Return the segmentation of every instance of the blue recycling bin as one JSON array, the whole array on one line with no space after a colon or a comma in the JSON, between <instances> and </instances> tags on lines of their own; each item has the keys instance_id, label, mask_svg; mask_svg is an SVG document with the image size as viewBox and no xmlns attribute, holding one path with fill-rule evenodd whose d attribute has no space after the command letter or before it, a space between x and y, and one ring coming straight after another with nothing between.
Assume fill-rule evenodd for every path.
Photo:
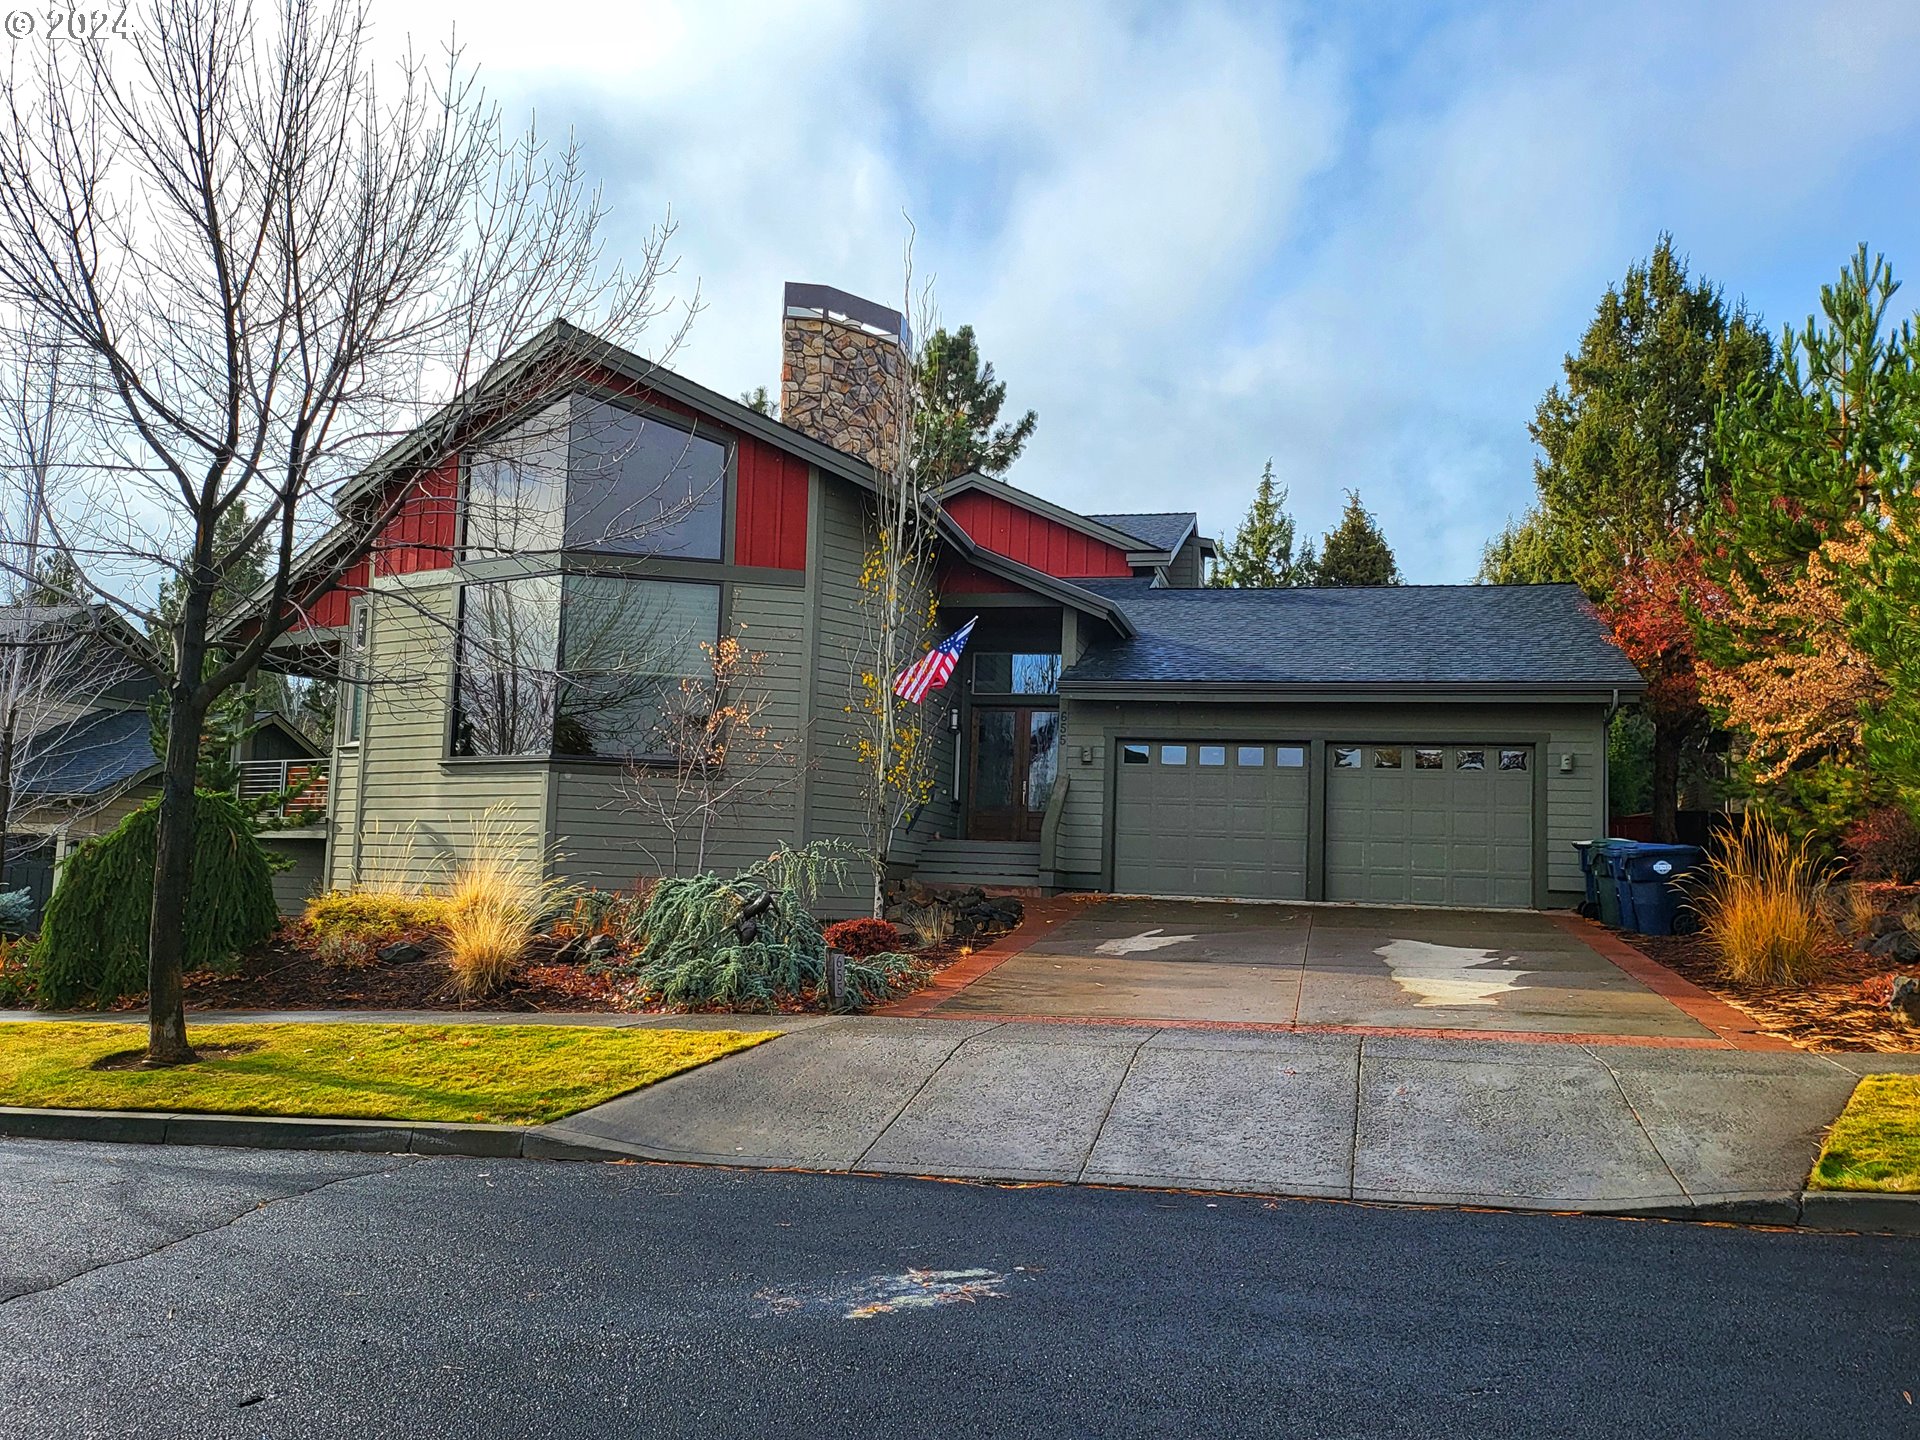
<instances>
[{"instance_id":1,"label":"blue recycling bin","mask_svg":"<svg viewBox=\"0 0 1920 1440\"><path fill-rule=\"evenodd\" d=\"M1615 874L1621 929L1652 935L1671 935L1679 932L1685 898L1676 881L1705 862L1705 853L1700 847L1651 843L1634 843L1611 851L1610 859Z\"/></svg>"},{"instance_id":2,"label":"blue recycling bin","mask_svg":"<svg viewBox=\"0 0 1920 1440\"><path fill-rule=\"evenodd\" d=\"M1614 858L1622 850L1633 846L1638 842L1612 837L1585 842L1588 848L1583 852L1583 862L1586 866L1587 892L1601 921L1609 926L1620 927L1622 920Z\"/></svg>"}]
</instances>

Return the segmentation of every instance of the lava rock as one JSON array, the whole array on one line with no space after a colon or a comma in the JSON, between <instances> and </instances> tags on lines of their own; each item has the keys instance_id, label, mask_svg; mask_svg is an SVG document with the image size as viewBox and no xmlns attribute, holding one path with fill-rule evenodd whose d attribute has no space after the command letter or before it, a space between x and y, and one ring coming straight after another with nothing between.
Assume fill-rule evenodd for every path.
<instances>
[{"instance_id":1,"label":"lava rock","mask_svg":"<svg viewBox=\"0 0 1920 1440\"><path fill-rule=\"evenodd\" d=\"M1902 929L1882 934L1867 946L1867 953L1880 957L1891 958L1902 964L1920 963L1920 937L1916 937L1910 930Z\"/></svg>"},{"instance_id":2,"label":"lava rock","mask_svg":"<svg viewBox=\"0 0 1920 1440\"><path fill-rule=\"evenodd\" d=\"M1888 1009L1908 1024L1920 1025L1920 977L1901 975L1894 978Z\"/></svg>"},{"instance_id":3,"label":"lava rock","mask_svg":"<svg viewBox=\"0 0 1920 1440\"><path fill-rule=\"evenodd\" d=\"M606 961L612 958L617 950L617 940L611 935L601 931L582 938L573 949L570 958L574 963L589 965Z\"/></svg>"}]
</instances>

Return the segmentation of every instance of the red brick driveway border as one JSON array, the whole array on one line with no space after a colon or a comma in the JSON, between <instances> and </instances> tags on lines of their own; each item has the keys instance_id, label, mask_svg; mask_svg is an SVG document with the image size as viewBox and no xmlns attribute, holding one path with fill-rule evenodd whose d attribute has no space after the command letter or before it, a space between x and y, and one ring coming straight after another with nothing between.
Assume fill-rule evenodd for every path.
<instances>
[{"instance_id":1,"label":"red brick driveway border","mask_svg":"<svg viewBox=\"0 0 1920 1440\"><path fill-rule=\"evenodd\" d=\"M1085 897L1059 896L1025 899L1022 923L982 948L944 967L924 989L873 1009L870 1014L909 1018L924 1017L934 1008L1026 949L1070 918L1085 912L1094 901Z\"/></svg>"},{"instance_id":2,"label":"red brick driveway border","mask_svg":"<svg viewBox=\"0 0 1920 1440\"><path fill-rule=\"evenodd\" d=\"M1550 913L1549 918L1559 927L1711 1032L1711 1038L1475 1029L1325 1025L1135 1017L1098 1017L1046 1015L934 1015L930 1012L1063 924L1109 897L1059 896L1027 900L1023 923L990 944L947 966L922 990L875 1008L871 1014L894 1017L1093 1025L1146 1026L1182 1029L1298 1033L1329 1033L1531 1043L1641 1046L1678 1049L1728 1049L1753 1052L1796 1051L1790 1041L1764 1033L1751 1017L1647 957L1600 924L1571 914Z\"/></svg>"},{"instance_id":3,"label":"red brick driveway border","mask_svg":"<svg viewBox=\"0 0 1920 1440\"><path fill-rule=\"evenodd\" d=\"M1757 1020L1645 955L1611 930L1596 921L1574 915L1555 913L1550 918L1565 932L1580 940L1640 983L1738 1050L1764 1052L1796 1051L1800 1048L1781 1037L1765 1033Z\"/></svg>"}]
</instances>

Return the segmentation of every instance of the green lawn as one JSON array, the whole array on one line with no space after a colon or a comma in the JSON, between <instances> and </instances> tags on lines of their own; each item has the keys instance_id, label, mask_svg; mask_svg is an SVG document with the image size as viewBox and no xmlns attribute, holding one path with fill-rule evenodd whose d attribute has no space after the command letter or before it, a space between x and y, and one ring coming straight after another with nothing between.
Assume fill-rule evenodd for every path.
<instances>
[{"instance_id":1,"label":"green lawn","mask_svg":"<svg viewBox=\"0 0 1920 1440\"><path fill-rule=\"evenodd\" d=\"M1832 1128L1814 1168L1810 1184L1815 1189L1920 1193L1920 1075L1881 1074L1862 1077L1849 1103Z\"/></svg>"},{"instance_id":2,"label":"green lawn","mask_svg":"<svg viewBox=\"0 0 1920 1440\"><path fill-rule=\"evenodd\" d=\"M242 1052L178 1068L96 1070L93 1062L145 1046L145 1026L98 1023L0 1023L0 1105L525 1124L544 1123L772 1038L773 1032L697 1031L534 1025L255 1024L191 1027L189 1037L195 1047L252 1046Z\"/></svg>"}]
</instances>

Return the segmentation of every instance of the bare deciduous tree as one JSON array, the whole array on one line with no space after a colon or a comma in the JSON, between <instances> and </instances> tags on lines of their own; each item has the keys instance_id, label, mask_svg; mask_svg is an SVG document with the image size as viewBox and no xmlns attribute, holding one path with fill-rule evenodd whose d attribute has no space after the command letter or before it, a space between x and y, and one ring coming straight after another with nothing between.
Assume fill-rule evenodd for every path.
<instances>
[{"instance_id":1,"label":"bare deciduous tree","mask_svg":"<svg viewBox=\"0 0 1920 1440\"><path fill-rule=\"evenodd\" d=\"M905 292L908 313L915 314L917 333L904 337L906 361L891 384L892 431L876 466L876 495L872 535L861 573L861 647L852 668L854 688L848 709L854 721L853 742L861 772L867 834L866 854L872 868L872 914L883 912L885 872L900 837L932 794L936 778L933 765L939 723L945 712L944 692L936 691L919 705L903 700L893 689L899 673L927 652L934 640L937 615L936 563L939 510L934 477L926 472L914 443L919 395L920 337L934 331L930 286L914 293L911 240L907 249Z\"/></svg>"},{"instance_id":2,"label":"bare deciduous tree","mask_svg":"<svg viewBox=\"0 0 1920 1440\"><path fill-rule=\"evenodd\" d=\"M149 944L149 1064L191 1060L180 986L197 743L209 706L254 672L307 596L357 562L438 460L501 404L500 362L561 314L622 345L662 312L655 293L669 231L657 229L630 270L602 264L603 204L582 176L577 150L510 133L457 50L430 64L410 53L388 75L374 61L366 6L356 0L291 0L258 9L242 0L160 0L148 35L22 51L0 85L0 316L16 354L30 328L50 334L76 372L83 430L73 502L54 509L48 527L58 553L74 562L83 594L162 636L148 662L167 685L167 721ZM242 557L265 542L267 582L248 627L222 635L213 600ZM378 467L380 496L336 519L327 500L335 484ZM330 523L335 540L324 569L295 578L295 555ZM236 546L217 544L219 518L244 503L251 520ZM157 576L176 580L177 612L163 620L152 612ZM556 376L513 374L523 395L555 386Z\"/></svg>"},{"instance_id":3,"label":"bare deciduous tree","mask_svg":"<svg viewBox=\"0 0 1920 1440\"><path fill-rule=\"evenodd\" d=\"M669 854L664 857L649 852L658 868L664 859L674 874L706 870L711 843L733 818L748 811L764 816L799 779L798 756L767 720L772 701L765 675L766 653L749 649L741 632L701 646L711 665L700 673L683 677L663 714L653 740L657 758L630 767L621 789L625 804L655 821L668 836Z\"/></svg>"}]
</instances>

